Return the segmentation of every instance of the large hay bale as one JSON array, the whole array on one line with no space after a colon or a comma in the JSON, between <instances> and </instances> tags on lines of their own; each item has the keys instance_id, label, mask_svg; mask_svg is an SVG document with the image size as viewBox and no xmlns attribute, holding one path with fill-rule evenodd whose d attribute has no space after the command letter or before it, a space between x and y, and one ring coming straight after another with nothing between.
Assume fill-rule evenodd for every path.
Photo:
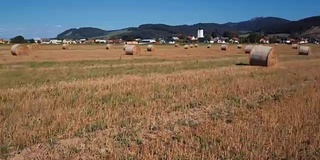
<instances>
[{"instance_id":1,"label":"large hay bale","mask_svg":"<svg viewBox=\"0 0 320 160\"><path fill-rule=\"evenodd\" d=\"M207 45L207 48L211 48L211 45Z\"/></svg>"},{"instance_id":2,"label":"large hay bale","mask_svg":"<svg viewBox=\"0 0 320 160\"><path fill-rule=\"evenodd\" d=\"M154 45L148 45L147 47L147 51L150 52L154 52L155 50L155 49Z\"/></svg>"},{"instance_id":3,"label":"large hay bale","mask_svg":"<svg viewBox=\"0 0 320 160\"><path fill-rule=\"evenodd\" d=\"M140 47L136 45L127 45L125 48L125 54L128 55L135 55L140 53L141 51Z\"/></svg>"},{"instance_id":4,"label":"large hay bale","mask_svg":"<svg viewBox=\"0 0 320 160\"><path fill-rule=\"evenodd\" d=\"M250 65L261 66L265 66L269 67L276 66L278 63L278 56L273 48L268 46L256 46L251 50L250 57Z\"/></svg>"},{"instance_id":5,"label":"large hay bale","mask_svg":"<svg viewBox=\"0 0 320 160\"><path fill-rule=\"evenodd\" d=\"M299 51L299 55L307 55L311 54L311 48L308 46L300 46Z\"/></svg>"},{"instance_id":6,"label":"large hay bale","mask_svg":"<svg viewBox=\"0 0 320 160\"><path fill-rule=\"evenodd\" d=\"M28 47L30 51L35 51L40 49L40 45L36 43L32 44L27 45L27 47Z\"/></svg>"},{"instance_id":7,"label":"large hay bale","mask_svg":"<svg viewBox=\"0 0 320 160\"><path fill-rule=\"evenodd\" d=\"M180 45L178 44L173 45L176 47L180 47Z\"/></svg>"},{"instance_id":8,"label":"large hay bale","mask_svg":"<svg viewBox=\"0 0 320 160\"><path fill-rule=\"evenodd\" d=\"M246 54L250 54L252 50L254 47L254 45L247 45L245 48L245 52Z\"/></svg>"},{"instance_id":9,"label":"large hay bale","mask_svg":"<svg viewBox=\"0 0 320 160\"><path fill-rule=\"evenodd\" d=\"M62 47L63 50L67 50L71 48L70 47L69 44L63 44Z\"/></svg>"},{"instance_id":10,"label":"large hay bale","mask_svg":"<svg viewBox=\"0 0 320 160\"><path fill-rule=\"evenodd\" d=\"M185 45L184 48L185 49L189 49L189 45Z\"/></svg>"},{"instance_id":11,"label":"large hay bale","mask_svg":"<svg viewBox=\"0 0 320 160\"><path fill-rule=\"evenodd\" d=\"M195 44L194 47L197 48L198 46L198 44Z\"/></svg>"},{"instance_id":12,"label":"large hay bale","mask_svg":"<svg viewBox=\"0 0 320 160\"><path fill-rule=\"evenodd\" d=\"M242 49L242 45L238 45L237 47L238 49Z\"/></svg>"},{"instance_id":13,"label":"large hay bale","mask_svg":"<svg viewBox=\"0 0 320 160\"><path fill-rule=\"evenodd\" d=\"M11 49L11 54L15 56L29 55L30 51L30 50L27 46L19 44L16 44L12 46Z\"/></svg>"},{"instance_id":14,"label":"large hay bale","mask_svg":"<svg viewBox=\"0 0 320 160\"><path fill-rule=\"evenodd\" d=\"M194 45L192 44L189 45L190 48L194 48Z\"/></svg>"},{"instance_id":15,"label":"large hay bale","mask_svg":"<svg viewBox=\"0 0 320 160\"><path fill-rule=\"evenodd\" d=\"M292 44L292 49L298 49L299 47L299 45L297 44Z\"/></svg>"},{"instance_id":16,"label":"large hay bale","mask_svg":"<svg viewBox=\"0 0 320 160\"><path fill-rule=\"evenodd\" d=\"M106 47L107 50L111 50L113 47L113 45L111 44L107 44Z\"/></svg>"},{"instance_id":17,"label":"large hay bale","mask_svg":"<svg viewBox=\"0 0 320 160\"><path fill-rule=\"evenodd\" d=\"M221 45L221 50L223 51L227 51L228 47L228 45Z\"/></svg>"}]
</instances>

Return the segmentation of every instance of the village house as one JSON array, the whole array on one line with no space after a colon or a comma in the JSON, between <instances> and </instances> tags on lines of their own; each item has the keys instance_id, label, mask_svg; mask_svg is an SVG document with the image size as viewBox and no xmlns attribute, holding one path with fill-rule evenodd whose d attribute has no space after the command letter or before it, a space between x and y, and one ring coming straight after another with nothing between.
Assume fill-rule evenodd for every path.
<instances>
[{"instance_id":1,"label":"village house","mask_svg":"<svg viewBox=\"0 0 320 160\"><path fill-rule=\"evenodd\" d=\"M122 40L120 39L115 39L111 40L106 41L110 44L118 44L122 43Z\"/></svg>"},{"instance_id":2,"label":"village house","mask_svg":"<svg viewBox=\"0 0 320 160\"><path fill-rule=\"evenodd\" d=\"M65 39L61 42L64 44L76 44L76 41L72 40Z\"/></svg>"},{"instance_id":3,"label":"village house","mask_svg":"<svg viewBox=\"0 0 320 160\"><path fill-rule=\"evenodd\" d=\"M88 41L85 39L79 39L77 42L80 44L84 44Z\"/></svg>"},{"instance_id":4,"label":"village house","mask_svg":"<svg viewBox=\"0 0 320 160\"><path fill-rule=\"evenodd\" d=\"M239 38L235 37L229 40L230 43L234 43L239 44Z\"/></svg>"},{"instance_id":5,"label":"village house","mask_svg":"<svg viewBox=\"0 0 320 160\"><path fill-rule=\"evenodd\" d=\"M104 44L107 43L107 40L103 39L96 39L95 42L96 43Z\"/></svg>"},{"instance_id":6,"label":"village house","mask_svg":"<svg viewBox=\"0 0 320 160\"><path fill-rule=\"evenodd\" d=\"M309 43L308 40L309 39L306 39L302 38L299 43L301 44L305 44Z\"/></svg>"},{"instance_id":7,"label":"village house","mask_svg":"<svg viewBox=\"0 0 320 160\"><path fill-rule=\"evenodd\" d=\"M269 44L269 38L268 37L264 37L262 38L261 38L259 42L262 44Z\"/></svg>"},{"instance_id":8,"label":"village house","mask_svg":"<svg viewBox=\"0 0 320 160\"><path fill-rule=\"evenodd\" d=\"M189 39L192 41L196 41L198 39L194 37L196 36L190 35L192 36L188 36L188 40Z\"/></svg>"},{"instance_id":9,"label":"village house","mask_svg":"<svg viewBox=\"0 0 320 160\"><path fill-rule=\"evenodd\" d=\"M143 39L141 40L140 40L139 44L151 44L156 43L156 40L154 39Z\"/></svg>"}]
</instances>

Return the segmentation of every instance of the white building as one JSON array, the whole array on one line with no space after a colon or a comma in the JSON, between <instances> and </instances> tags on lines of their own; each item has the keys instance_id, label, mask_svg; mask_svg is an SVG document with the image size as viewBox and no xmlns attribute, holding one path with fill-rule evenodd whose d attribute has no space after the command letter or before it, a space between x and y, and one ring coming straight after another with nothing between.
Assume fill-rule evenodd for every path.
<instances>
[{"instance_id":1,"label":"white building","mask_svg":"<svg viewBox=\"0 0 320 160\"><path fill-rule=\"evenodd\" d=\"M197 36L197 38L204 38L204 32L203 28L199 28Z\"/></svg>"},{"instance_id":2,"label":"white building","mask_svg":"<svg viewBox=\"0 0 320 160\"><path fill-rule=\"evenodd\" d=\"M147 44L156 43L156 40L154 39L144 39L140 41L140 44Z\"/></svg>"},{"instance_id":3,"label":"white building","mask_svg":"<svg viewBox=\"0 0 320 160\"><path fill-rule=\"evenodd\" d=\"M49 43L52 44L61 44L63 42L61 40L53 39L52 40L51 39Z\"/></svg>"},{"instance_id":4,"label":"white building","mask_svg":"<svg viewBox=\"0 0 320 160\"><path fill-rule=\"evenodd\" d=\"M173 37L172 38L174 41L178 41L180 39L177 37Z\"/></svg>"},{"instance_id":5,"label":"white building","mask_svg":"<svg viewBox=\"0 0 320 160\"><path fill-rule=\"evenodd\" d=\"M193 41L197 40L197 38L193 36L189 36L188 38Z\"/></svg>"},{"instance_id":6,"label":"white building","mask_svg":"<svg viewBox=\"0 0 320 160\"><path fill-rule=\"evenodd\" d=\"M97 39L96 38L95 43L107 43L107 40Z\"/></svg>"},{"instance_id":7,"label":"white building","mask_svg":"<svg viewBox=\"0 0 320 160\"><path fill-rule=\"evenodd\" d=\"M87 40L85 39L81 39L80 38L79 43L82 44L86 43Z\"/></svg>"},{"instance_id":8,"label":"white building","mask_svg":"<svg viewBox=\"0 0 320 160\"><path fill-rule=\"evenodd\" d=\"M63 40L62 43L65 44L76 44L76 41L70 40Z\"/></svg>"},{"instance_id":9,"label":"white building","mask_svg":"<svg viewBox=\"0 0 320 160\"><path fill-rule=\"evenodd\" d=\"M302 39L299 43L301 44L305 44L309 43L307 39Z\"/></svg>"}]
</instances>

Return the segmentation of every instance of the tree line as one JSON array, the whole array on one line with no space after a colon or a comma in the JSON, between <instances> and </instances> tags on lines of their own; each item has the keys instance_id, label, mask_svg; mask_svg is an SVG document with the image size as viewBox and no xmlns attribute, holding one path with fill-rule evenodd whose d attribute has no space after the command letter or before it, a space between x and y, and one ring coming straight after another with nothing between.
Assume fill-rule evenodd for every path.
<instances>
[{"instance_id":1,"label":"tree line","mask_svg":"<svg viewBox=\"0 0 320 160\"><path fill-rule=\"evenodd\" d=\"M33 39L26 39L22 36L21 35L14 37L10 39L10 42L13 43L35 43L37 42Z\"/></svg>"}]
</instances>

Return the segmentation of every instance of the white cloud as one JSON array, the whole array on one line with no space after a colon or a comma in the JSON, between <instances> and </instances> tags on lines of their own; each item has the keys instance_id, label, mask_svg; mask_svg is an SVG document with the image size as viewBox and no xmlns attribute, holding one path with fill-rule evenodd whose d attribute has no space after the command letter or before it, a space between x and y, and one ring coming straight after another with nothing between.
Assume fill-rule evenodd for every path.
<instances>
[{"instance_id":1,"label":"white cloud","mask_svg":"<svg viewBox=\"0 0 320 160\"><path fill-rule=\"evenodd\" d=\"M55 27L60 28L64 27L61 25L55 25Z\"/></svg>"}]
</instances>

